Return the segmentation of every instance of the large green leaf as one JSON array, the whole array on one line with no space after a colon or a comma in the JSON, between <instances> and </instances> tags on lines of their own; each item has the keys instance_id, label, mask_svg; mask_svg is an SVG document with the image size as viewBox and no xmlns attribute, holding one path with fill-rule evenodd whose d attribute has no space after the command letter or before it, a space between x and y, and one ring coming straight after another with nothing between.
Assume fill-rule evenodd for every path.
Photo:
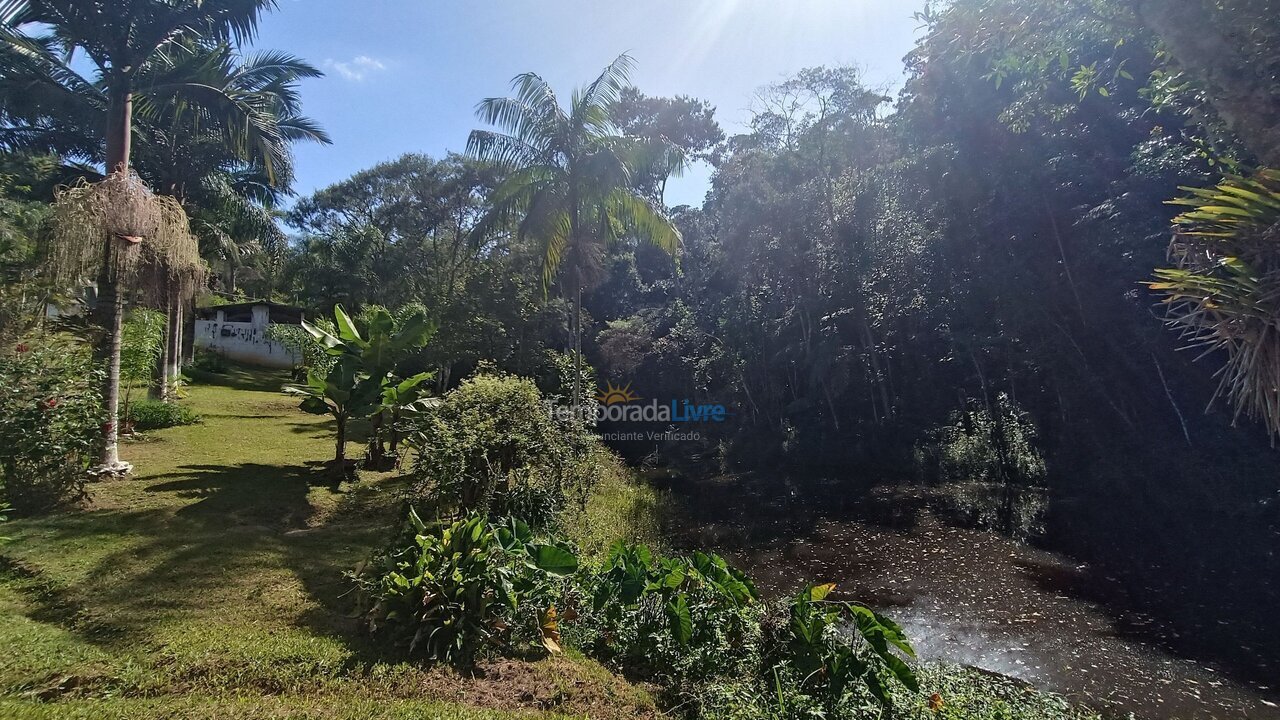
<instances>
[{"instance_id":1,"label":"large green leaf","mask_svg":"<svg viewBox=\"0 0 1280 720\"><path fill-rule=\"evenodd\" d=\"M335 320L339 331L339 338L345 342L352 343L361 348L365 347L366 343L359 333L353 321L342 306L340 304L334 307Z\"/></svg>"},{"instance_id":2,"label":"large green leaf","mask_svg":"<svg viewBox=\"0 0 1280 720\"><path fill-rule=\"evenodd\" d=\"M552 545L534 545L531 552L531 558L534 565L544 571L557 576L565 576L573 574L578 568L578 559L574 554L563 548Z\"/></svg>"},{"instance_id":3,"label":"large green leaf","mask_svg":"<svg viewBox=\"0 0 1280 720\"><path fill-rule=\"evenodd\" d=\"M686 596L682 593L677 595L673 600L667 603L666 610L673 637L680 646L688 646L692 639L692 619Z\"/></svg>"},{"instance_id":4,"label":"large green leaf","mask_svg":"<svg viewBox=\"0 0 1280 720\"><path fill-rule=\"evenodd\" d=\"M301 402L300 407L303 411L313 414L320 415L331 414L331 407L320 397L311 396L306 398Z\"/></svg>"}]
</instances>

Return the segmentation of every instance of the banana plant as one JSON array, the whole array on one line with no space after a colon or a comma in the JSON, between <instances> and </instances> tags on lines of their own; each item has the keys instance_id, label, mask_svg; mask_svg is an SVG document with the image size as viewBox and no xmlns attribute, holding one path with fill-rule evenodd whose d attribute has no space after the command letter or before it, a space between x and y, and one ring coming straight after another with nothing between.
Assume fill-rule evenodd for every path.
<instances>
[{"instance_id":1,"label":"banana plant","mask_svg":"<svg viewBox=\"0 0 1280 720\"><path fill-rule=\"evenodd\" d=\"M309 370L306 384L287 386L285 392L303 397L299 409L312 414L334 416L337 428L336 449L333 466L344 471L346 467L345 447L348 426L350 419L366 417L382 409L383 379L370 377L362 368L357 357L345 355L338 358L327 374Z\"/></svg>"},{"instance_id":2,"label":"banana plant","mask_svg":"<svg viewBox=\"0 0 1280 720\"><path fill-rule=\"evenodd\" d=\"M366 324L366 333L362 335L355 322L342 306L338 304L333 311L337 335L304 321L301 326L332 356L349 359L369 378L377 381L379 402L365 417L372 418L367 464L374 469L384 469L387 457L384 441L384 429L390 416L390 436L393 456L399 439L394 423L401 409L425 397L425 383L434 377L434 373L421 373L405 378L396 377L395 371L407 358L427 344L436 332L436 325L421 312L416 312L398 324L384 308L376 310Z\"/></svg>"}]
</instances>

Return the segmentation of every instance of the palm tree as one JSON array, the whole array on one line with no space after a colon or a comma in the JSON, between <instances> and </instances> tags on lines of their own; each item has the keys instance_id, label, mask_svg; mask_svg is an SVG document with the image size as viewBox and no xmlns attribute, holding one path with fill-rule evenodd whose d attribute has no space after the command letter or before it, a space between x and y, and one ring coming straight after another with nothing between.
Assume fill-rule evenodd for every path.
<instances>
[{"instance_id":1,"label":"palm tree","mask_svg":"<svg viewBox=\"0 0 1280 720\"><path fill-rule=\"evenodd\" d=\"M213 265L224 267L226 286L235 293L237 272L247 257L281 249L286 241L273 212L294 181L290 144L298 141L331 142L325 132L302 114L297 81L323 75L316 68L291 55L270 50L242 58L227 43L197 40L179 44L157 56L140 78L141 86L160 89L149 97L136 129L135 162L139 175L159 191L178 199L191 217L193 230L200 241L201 255ZM153 384L154 397L163 398L177 375L183 352L183 320L187 312L174 293L164 301L169 305L169 338ZM195 111L188 110L191 94L202 100Z\"/></svg>"},{"instance_id":2,"label":"palm tree","mask_svg":"<svg viewBox=\"0 0 1280 720\"><path fill-rule=\"evenodd\" d=\"M566 263L569 270L568 284L572 298L575 369L573 395L574 408L581 402L581 309L583 289L598 278L604 248L626 235L647 241L674 255L681 242L680 233L663 211L648 202L632 180L635 169L652 167L655 156L672 152L672 147L621 136L611 113L628 81L634 61L624 53L584 89L574 92L568 107L562 107L552 88L538 74L526 73L513 78L514 97L485 99L476 108L479 119L504 131L475 130L468 140L468 153L509 173L491 197L492 208L477 229L482 232L515 223L520 237L533 239L542 245L544 294Z\"/></svg>"},{"instance_id":3,"label":"palm tree","mask_svg":"<svg viewBox=\"0 0 1280 720\"><path fill-rule=\"evenodd\" d=\"M237 149L278 139L278 130L258 128L259 112L181 78L145 85L139 80L192 41L240 44L254 36L261 13L275 7L275 0L133 0L124 3L107 0L0 0L0 66L9 95L0 101L0 119L8 126L25 124L36 131L28 135L58 140L61 130L85 130L99 116L103 130L102 157L107 174L129 174L136 102L140 114L157 113L166 103L179 102L188 109L219 119ZM98 319L106 334L100 352L107 369L104 393L108 422L104 424L102 466L109 471L128 470L118 457L116 421L119 399L120 340L123 312L122 279L114 269L135 238L104 234L98 277ZM78 52L96 69L93 81L78 74L71 61ZM94 148L82 147L80 151L97 153ZM91 111L104 108L104 116Z\"/></svg>"}]
</instances>

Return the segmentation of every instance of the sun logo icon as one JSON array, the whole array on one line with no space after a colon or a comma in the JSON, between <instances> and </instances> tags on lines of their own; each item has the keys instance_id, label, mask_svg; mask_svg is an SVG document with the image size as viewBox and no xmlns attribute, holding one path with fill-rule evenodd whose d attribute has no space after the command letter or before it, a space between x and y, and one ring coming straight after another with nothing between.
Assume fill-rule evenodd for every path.
<instances>
[{"instance_id":1,"label":"sun logo icon","mask_svg":"<svg viewBox=\"0 0 1280 720\"><path fill-rule=\"evenodd\" d=\"M605 390L597 395L597 400L604 405L609 405L633 402L642 399L631 391L631 384L621 387L615 386L609 381Z\"/></svg>"}]
</instances>

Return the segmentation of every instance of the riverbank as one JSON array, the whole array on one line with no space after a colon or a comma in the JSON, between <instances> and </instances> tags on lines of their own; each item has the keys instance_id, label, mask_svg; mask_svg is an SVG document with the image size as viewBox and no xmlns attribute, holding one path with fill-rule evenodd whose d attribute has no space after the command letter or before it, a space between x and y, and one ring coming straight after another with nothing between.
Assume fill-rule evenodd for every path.
<instances>
[{"instance_id":1,"label":"riverbank","mask_svg":"<svg viewBox=\"0 0 1280 720\"><path fill-rule=\"evenodd\" d=\"M804 579L834 582L860 600L882 609L901 623L924 658L966 665L1012 677L1106 712L1143 718L1280 718L1280 688L1236 678L1226 669L1173 651L1161 638L1168 631L1155 618L1127 609L1119 583L1087 566L992 533L953 527L937 518L915 491L882 490L860 500L856 496L806 497L798 490L778 495L764 489L787 484L760 482L748 476L694 482L671 478L666 484L685 510L686 543L712 544L755 577L765 593L787 593Z\"/></svg>"}]
</instances>

